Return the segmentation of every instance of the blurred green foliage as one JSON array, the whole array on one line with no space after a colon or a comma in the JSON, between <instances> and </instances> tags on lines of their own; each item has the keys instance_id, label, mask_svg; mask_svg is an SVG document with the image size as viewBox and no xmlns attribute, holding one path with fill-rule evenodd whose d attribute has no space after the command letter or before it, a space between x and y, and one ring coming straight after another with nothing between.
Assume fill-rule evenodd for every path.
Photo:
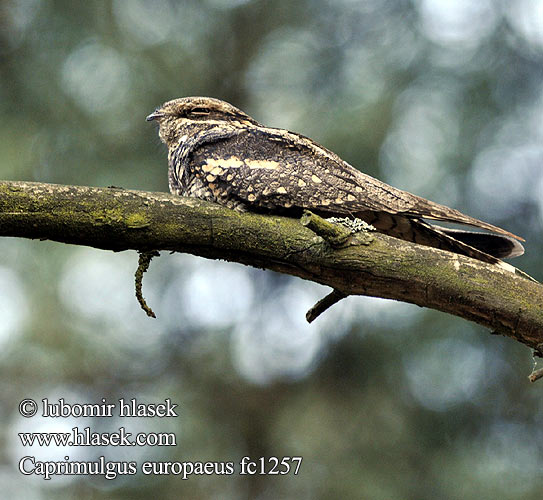
<instances>
[{"instance_id":1,"label":"blurred green foliage","mask_svg":"<svg viewBox=\"0 0 543 500\"><path fill-rule=\"evenodd\" d=\"M144 281L144 293L159 319L147 319L132 295L136 253L117 254L57 244L4 238L0 242L1 490L5 498L205 498L540 499L543 476L543 386L526 382L532 363L529 349L454 317L398 303L352 296L310 325L304 323L304 311L327 292L323 287L267 272L179 255L163 255L154 261ZM167 191L166 154L145 116L166 99L189 95L208 95L228 100L267 125L287 128L311 136L368 174L504 227L527 238L526 254L514 263L541 280L543 235L543 1L527 0L509 2L433 0L279 0L127 1L6 0L0 4L0 146L0 178ZM109 461L240 461L242 457L304 456L299 475L271 476L124 476L108 481L100 477L68 476L45 480L20 474L17 463L26 454L41 460L91 460L103 454ZM142 402L159 402L169 397L180 406L178 419L22 419L16 408L25 397L83 403L135 398ZM105 432L124 426L131 432L176 432L177 447L97 448L21 447L17 432L69 431L75 425Z\"/></svg>"}]
</instances>

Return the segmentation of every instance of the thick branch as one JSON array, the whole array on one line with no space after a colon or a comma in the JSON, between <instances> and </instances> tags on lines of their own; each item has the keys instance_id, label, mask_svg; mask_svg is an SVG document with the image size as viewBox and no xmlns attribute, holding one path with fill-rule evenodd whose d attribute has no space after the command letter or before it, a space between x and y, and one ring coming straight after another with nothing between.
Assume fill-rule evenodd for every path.
<instances>
[{"instance_id":1,"label":"thick branch","mask_svg":"<svg viewBox=\"0 0 543 500\"><path fill-rule=\"evenodd\" d=\"M282 272L327 285L346 295L357 294L396 299L447 312L481 324L496 333L510 336L534 348L543 342L543 286L495 266L451 253L416 245L376 233L368 241L367 234L354 235L347 246L336 249L296 219L236 212L211 203L159 193L138 192L114 188L95 188L19 182L0 182L0 236L10 236L45 239L118 251L133 249L141 251L158 250L173 250L211 258L219 258Z\"/></svg>"}]
</instances>

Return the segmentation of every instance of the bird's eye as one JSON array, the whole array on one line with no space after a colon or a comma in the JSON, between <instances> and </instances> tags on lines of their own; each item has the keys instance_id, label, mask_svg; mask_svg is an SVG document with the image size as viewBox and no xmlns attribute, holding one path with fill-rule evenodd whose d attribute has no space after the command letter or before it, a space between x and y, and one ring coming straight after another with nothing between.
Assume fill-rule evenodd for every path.
<instances>
[{"instance_id":1,"label":"bird's eye","mask_svg":"<svg viewBox=\"0 0 543 500\"><path fill-rule=\"evenodd\" d=\"M209 113L209 109L201 107L197 108L193 108L190 112L190 114L195 115L208 115Z\"/></svg>"}]
</instances>

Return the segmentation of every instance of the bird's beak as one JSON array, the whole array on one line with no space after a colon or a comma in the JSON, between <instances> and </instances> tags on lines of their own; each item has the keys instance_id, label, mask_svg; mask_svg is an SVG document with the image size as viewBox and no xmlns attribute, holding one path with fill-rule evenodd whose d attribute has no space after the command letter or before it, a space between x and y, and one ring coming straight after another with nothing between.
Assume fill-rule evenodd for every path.
<instances>
[{"instance_id":1,"label":"bird's beak","mask_svg":"<svg viewBox=\"0 0 543 500\"><path fill-rule=\"evenodd\" d=\"M150 114L146 117L146 121L152 121L154 120L162 117L166 115L162 112L158 110L155 110L154 112Z\"/></svg>"}]
</instances>

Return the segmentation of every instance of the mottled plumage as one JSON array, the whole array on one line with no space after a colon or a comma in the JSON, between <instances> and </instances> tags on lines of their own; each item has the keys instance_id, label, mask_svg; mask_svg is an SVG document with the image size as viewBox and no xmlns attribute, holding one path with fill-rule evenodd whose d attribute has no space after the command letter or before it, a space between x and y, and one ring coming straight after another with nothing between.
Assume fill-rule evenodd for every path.
<instances>
[{"instance_id":1,"label":"mottled plumage","mask_svg":"<svg viewBox=\"0 0 543 500\"><path fill-rule=\"evenodd\" d=\"M515 239L522 239L505 230L386 184L357 170L333 153L306 137L286 130L265 127L234 106L217 99L201 97L190 97L168 101L148 116L147 120L158 120L160 138L168 146L169 186L172 193L214 201L235 209L276 213L297 214L303 209L309 209L325 216L347 216L359 218L373 225L381 232L414 242L459 253L489 262L497 262L497 258L517 256L523 254L523 246ZM430 219L465 224L485 229L499 234L494 234L448 229L430 224L422 219Z\"/></svg>"}]
</instances>

